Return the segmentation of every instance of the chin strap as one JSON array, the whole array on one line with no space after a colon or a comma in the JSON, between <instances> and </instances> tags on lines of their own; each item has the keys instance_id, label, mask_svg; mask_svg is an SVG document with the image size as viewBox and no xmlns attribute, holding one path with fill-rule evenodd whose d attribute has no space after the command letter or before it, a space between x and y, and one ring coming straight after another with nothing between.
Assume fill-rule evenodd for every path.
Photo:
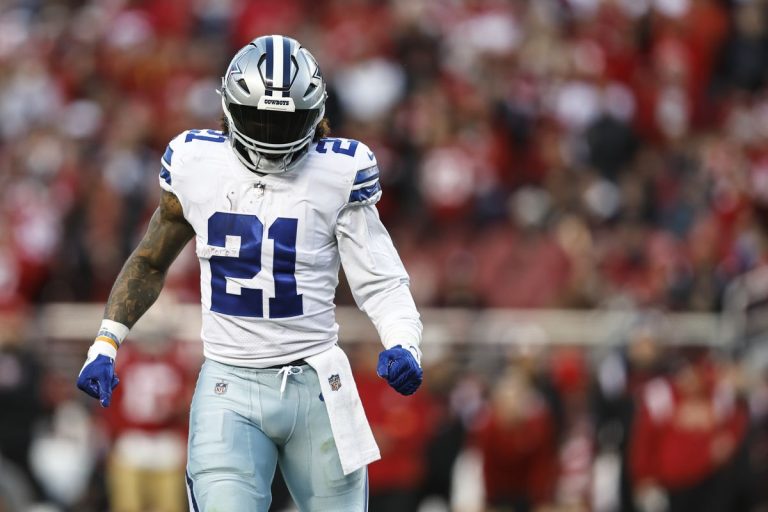
<instances>
[{"instance_id":1,"label":"chin strap","mask_svg":"<svg viewBox=\"0 0 768 512\"><path fill-rule=\"evenodd\" d=\"M282 173L288 171L289 163L288 159L294 155L291 154L286 154L280 159L270 159L266 158L261 154L252 150L246 149L252 163L255 159L254 169L256 172L271 173ZM266 166L262 168L262 164L266 164Z\"/></svg>"},{"instance_id":2,"label":"chin strap","mask_svg":"<svg viewBox=\"0 0 768 512\"><path fill-rule=\"evenodd\" d=\"M304 145L304 147L293 153L284 155L280 160L270 160L256 151L247 148L232 137L232 147L238 159L249 171L259 174L278 174L288 172L297 166L307 155L311 141ZM268 163L268 167L262 167L262 163ZM274 161L275 165L270 163Z\"/></svg>"}]
</instances>

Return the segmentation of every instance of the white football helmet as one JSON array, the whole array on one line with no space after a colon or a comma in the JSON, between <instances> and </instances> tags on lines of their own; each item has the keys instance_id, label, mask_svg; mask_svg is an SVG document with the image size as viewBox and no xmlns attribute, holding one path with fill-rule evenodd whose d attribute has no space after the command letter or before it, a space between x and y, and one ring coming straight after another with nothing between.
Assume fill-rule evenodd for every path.
<instances>
[{"instance_id":1,"label":"white football helmet","mask_svg":"<svg viewBox=\"0 0 768 512\"><path fill-rule=\"evenodd\" d=\"M325 103L327 96L325 83L315 58L293 38L277 35L258 37L236 53L222 79L221 93L223 110L227 120L232 145L239 160L250 170L259 173L282 173L297 167L306 155L318 124L324 116Z\"/></svg>"}]
</instances>

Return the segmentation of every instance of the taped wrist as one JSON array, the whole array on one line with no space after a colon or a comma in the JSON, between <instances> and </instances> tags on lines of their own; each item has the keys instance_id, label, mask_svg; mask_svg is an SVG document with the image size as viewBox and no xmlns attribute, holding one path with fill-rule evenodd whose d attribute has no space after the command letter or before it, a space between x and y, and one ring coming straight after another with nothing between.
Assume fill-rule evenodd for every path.
<instances>
[{"instance_id":1,"label":"taped wrist","mask_svg":"<svg viewBox=\"0 0 768 512\"><path fill-rule=\"evenodd\" d=\"M129 328L123 324L107 319L103 319L100 328L96 337L95 342L102 342L110 345L117 351L129 332Z\"/></svg>"}]
</instances>

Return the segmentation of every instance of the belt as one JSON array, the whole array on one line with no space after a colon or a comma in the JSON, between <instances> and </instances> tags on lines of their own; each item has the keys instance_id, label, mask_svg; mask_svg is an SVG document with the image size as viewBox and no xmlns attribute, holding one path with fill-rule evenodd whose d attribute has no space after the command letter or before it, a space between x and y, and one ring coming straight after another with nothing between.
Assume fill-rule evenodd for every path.
<instances>
[{"instance_id":1,"label":"belt","mask_svg":"<svg viewBox=\"0 0 768 512\"><path fill-rule=\"evenodd\" d=\"M299 359L286 363L270 366L262 369L274 369L278 370L284 368L282 367L291 366L300 366L308 364L304 359Z\"/></svg>"}]
</instances>

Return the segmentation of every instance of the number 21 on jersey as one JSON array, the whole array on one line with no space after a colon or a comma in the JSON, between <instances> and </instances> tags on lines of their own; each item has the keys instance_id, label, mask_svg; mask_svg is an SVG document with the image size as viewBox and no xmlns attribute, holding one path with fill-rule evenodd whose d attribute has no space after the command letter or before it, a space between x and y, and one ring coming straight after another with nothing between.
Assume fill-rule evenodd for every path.
<instances>
[{"instance_id":1,"label":"number 21 on jersey","mask_svg":"<svg viewBox=\"0 0 768 512\"><path fill-rule=\"evenodd\" d=\"M264 225L255 215L225 212L216 212L208 220L208 246L228 247L227 238L239 240L239 254L235 257L214 255L210 259L211 281L211 310L225 315L263 318L263 289L242 287L239 294L227 292L227 279L252 279L262 270L262 244L264 233ZM297 285L295 277L296 249L298 226L298 219L279 217L269 227L267 233L268 238L274 241L274 260L272 272L274 280L275 296L269 299L269 318L285 318L303 315L303 296L297 293Z\"/></svg>"}]
</instances>

